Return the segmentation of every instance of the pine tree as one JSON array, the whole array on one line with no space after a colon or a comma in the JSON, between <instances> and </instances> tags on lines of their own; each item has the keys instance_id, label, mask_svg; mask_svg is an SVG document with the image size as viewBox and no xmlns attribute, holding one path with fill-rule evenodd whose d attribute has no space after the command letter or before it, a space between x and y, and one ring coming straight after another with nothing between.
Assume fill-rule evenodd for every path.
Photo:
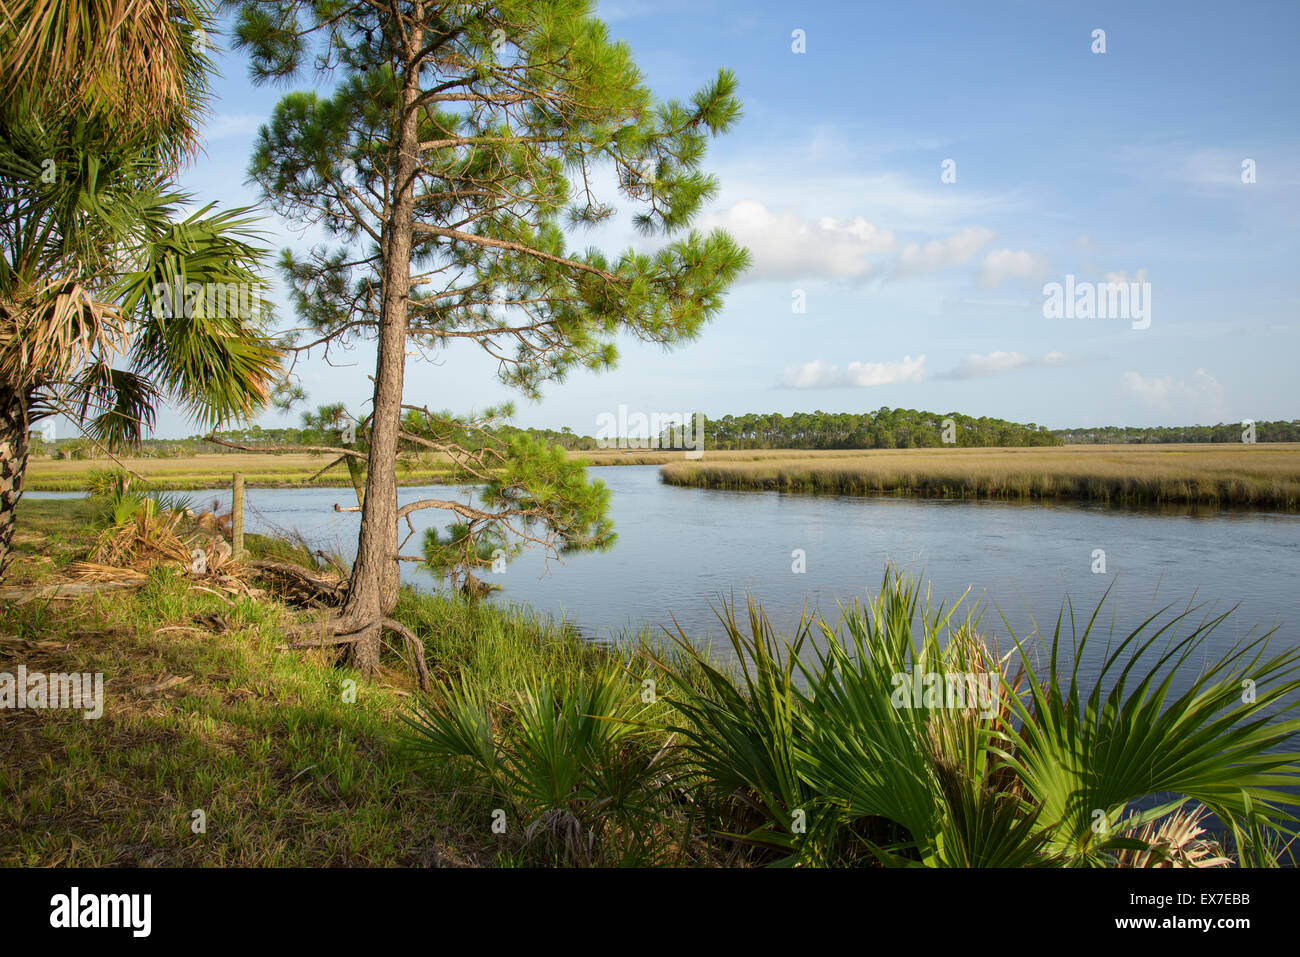
<instances>
[{"instance_id":1,"label":"pine tree","mask_svg":"<svg viewBox=\"0 0 1300 957\"><path fill-rule=\"evenodd\" d=\"M337 81L331 93L295 92L283 97L256 145L251 172L268 202L287 218L327 229L340 245L283 260L297 311L311 332L299 345L333 346L366 337L376 340L373 405L357 430L366 472L361 532L348 600L332 628L348 641L353 664L366 672L378 666L381 628L402 629L391 617L398 593L399 522L419 508L442 508L456 516L449 537L426 539L426 558L436 568L472 568L509 535L557 550L608 546L607 491L542 442L496 431L503 409L475 419L430 412L403 399L408 348L433 352L459 339L475 342L498 361L501 380L529 398L573 368L607 369L616 359L614 340L621 332L666 345L689 339L721 308L724 292L748 264L747 253L722 231L702 234L689 226L718 184L700 169L708 138L727 130L741 114L733 75L723 70L688 102L658 102L647 87L626 44L611 40L588 0L505 0L501 2L250 0L239 4L236 44L250 53L252 77L261 83L296 78L308 64ZM396 506L396 459L409 447L435 452L451 461L456 479L485 483L478 505L439 500ZM611 260L601 249L571 249L572 234L618 214L613 196L597 197L597 177L610 170L639 231L666 237L655 253L626 252Z\"/></svg>"}]
</instances>

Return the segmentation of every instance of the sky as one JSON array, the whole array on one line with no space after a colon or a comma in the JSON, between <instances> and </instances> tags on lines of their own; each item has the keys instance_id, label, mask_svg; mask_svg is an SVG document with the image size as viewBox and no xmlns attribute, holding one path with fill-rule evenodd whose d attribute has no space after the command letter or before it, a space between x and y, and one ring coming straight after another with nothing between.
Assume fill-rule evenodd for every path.
<instances>
[{"instance_id":1,"label":"sky","mask_svg":"<svg viewBox=\"0 0 1300 957\"><path fill-rule=\"evenodd\" d=\"M1300 350L1300 57L1300 4L1293 2L1070 3L1040 2L777 3L694 0L600 0L597 14L628 44L655 95L686 100L724 67L736 73L745 114L730 132L712 141L703 166L721 185L697 225L726 227L750 251L754 266L731 288L724 308L695 341L669 350L623 337L618 367L547 385L540 403L522 399L495 380L495 363L468 342L408 365L406 402L464 413L515 400L517 424L595 434L601 413L649 413L865 412L886 406L997 417L1056 428L1096 425L1154 426L1297 418L1296 356ZM203 154L183 172L180 183L201 201L244 206L261 198L246 177L253 141L281 95L319 82L311 73L286 86L252 86L246 56L217 37L219 71ZM306 357L296 368L311 405L341 401L361 411L370 399L374 344L362 343L349 353ZM1079 297L1107 282L1132 293L1128 314L1088 317L1083 304L1057 318L1044 305L1053 282ZM574 247L655 248L632 231L629 212L594 234L575 234ZM267 209L263 226L271 246L304 248L313 241ZM163 410L154 435L179 437L198 431L180 413ZM297 424L298 413L264 413L262 426ZM279 285L273 299L286 326L293 317Z\"/></svg>"}]
</instances>

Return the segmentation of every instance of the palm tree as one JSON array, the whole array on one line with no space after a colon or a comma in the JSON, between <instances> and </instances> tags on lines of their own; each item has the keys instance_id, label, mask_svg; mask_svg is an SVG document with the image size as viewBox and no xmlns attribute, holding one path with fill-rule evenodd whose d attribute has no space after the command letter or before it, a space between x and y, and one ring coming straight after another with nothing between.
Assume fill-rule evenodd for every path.
<instances>
[{"instance_id":1,"label":"palm tree","mask_svg":"<svg viewBox=\"0 0 1300 957\"><path fill-rule=\"evenodd\" d=\"M208 0L0 0L0 110L20 106L54 115L102 115L121 133L129 135L143 134L161 147L170 167L197 149L199 121L205 110L212 64L207 55L207 36L215 28Z\"/></svg>"},{"instance_id":2,"label":"palm tree","mask_svg":"<svg viewBox=\"0 0 1300 957\"><path fill-rule=\"evenodd\" d=\"M27 458L31 424L53 414L67 415L99 443L120 448L136 443L152 424L156 403L167 396L207 427L252 413L266 402L279 370L279 351L264 331L269 318L259 266L265 261L247 208L215 214L211 206L186 214L189 197L171 187L171 148L155 126L123 124L105 109L60 114L45 108L44 93L11 89L0 109L0 576L6 565ZM0 62L9 51L8 40L0 40Z\"/></svg>"}]
</instances>

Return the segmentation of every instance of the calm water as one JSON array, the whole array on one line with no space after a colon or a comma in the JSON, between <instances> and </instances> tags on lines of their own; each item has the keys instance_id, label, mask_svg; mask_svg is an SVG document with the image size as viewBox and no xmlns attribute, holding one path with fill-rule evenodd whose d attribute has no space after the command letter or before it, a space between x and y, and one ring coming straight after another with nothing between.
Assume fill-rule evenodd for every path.
<instances>
[{"instance_id":1,"label":"calm water","mask_svg":"<svg viewBox=\"0 0 1300 957\"><path fill-rule=\"evenodd\" d=\"M1049 635L1067 594L1085 620L1110 586L1104 620L1126 631L1163 605L1204 604L1193 618L1241 605L1216 634L1215 644L1224 647L1254 628L1278 627L1277 646L1300 643L1300 517L1224 510L1162 513L1087 506L714 491L663 486L653 465L597 468L592 473L610 486L618 542L609 553L574 555L548 565L536 550L527 551L502 574L484 574L484 580L505 585L493 602L519 601L574 622L591 638L614 639L643 625L671 626L673 617L695 639L716 640L721 635L713 609L725 598L760 597L773 622L788 628L806 605L834 619L839 605L877 589L888 561L924 574L936 601L983 597L985 633L1005 639L1004 615L1019 636L1032 632L1034 620ZM333 512L333 504L356 505L351 489L250 489L246 494L248 531L297 531L317 547L353 554L360 514ZM419 555L425 529L439 520L431 509L411 515L417 531L402 551ZM404 579L432 589L438 582L414 564L403 563ZM217 498L227 510L230 492L187 493L206 508ZM399 489L402 503L449 489ZM1105 549L1106 574L1092 573L1094 549ZM806 573L792 572L796 548L806 554Z\"/></svg>"}]
</instances>

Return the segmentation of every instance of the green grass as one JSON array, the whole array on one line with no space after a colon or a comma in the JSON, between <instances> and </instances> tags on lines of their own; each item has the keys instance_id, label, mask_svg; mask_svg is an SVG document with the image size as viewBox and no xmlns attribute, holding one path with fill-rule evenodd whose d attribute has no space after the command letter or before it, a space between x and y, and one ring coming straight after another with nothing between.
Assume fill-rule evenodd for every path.
<instances>
[{"instance_id":1,"label":"green grass","mask_svg":"<svg viewBox=\"0 0 1300 957\"><path fill-rule=\"evenodd\" d=\"M400 743L413 689L397 664L378 681L367 681L333 663L328 654L278 650L290 612L279 605L247 600L228 603L190 588L181 575L160 569L130 598L119 594L70 603L32 603L0 610L0 670L12 672L20 661L31 671L104 673L107 703L102 719L85 721L79 712L12 711L0 716L0 864L30 866L287 866L493 864L499 858L528 861L523 834L493 835L491 805L460 774L412 764ZM525 676L593 668L599 653L546 623L429 596L405 595L399 617L421 628L436 675L453 675L500 694ZM207 833L191 833L193 810L206 813ZM355 704L344 699L345 681L357 681ZM173 676L185 682L150 691Z\"/></svg>"},{"instance_id":2,"label":"green grass","mask_svg":"<svg viewBox=\"0 0 1300 957\"><path fill-rule=\"evenodd\" d=\"M401 744L413 688L396 659L375 682L336 666L330 653L280 650L288 623L311 616L268 601L227 601L191 588L183 574L160 567L135 594L117 592L75 601L0 603L0 671L103 672L107 705L102 719L85 721L77 711L0 711L0 865L189 866L480 865L529 860L522 833L497 835L491 831L491 811L458 773L414 765ZM421 630L435 675L458 676L499 694L528 675L593 668L601 654L566 627L516 612L407 592L398 616ZM66 543L67 555L79 557L88 543L89 503L28 501L21 504L18 571L37 567L38 540L56 536ZM304 563L307 556L291 545L249 536L250 551ZM192 833L192 810L206 812L207 833ZM356 702L344 700L345 681L356 681ZM21 575L28 581L49 580L48 573ZM170 677L186 680L159 689ZM78 520L68 528L70 505Z\"/></svg>"},{"instance_id":3,"label":"green grass","mask_svg":"<svg viewBox=\"0 0 1300 957\"><path fill-rule=\"evenodd\" d=\"M193 590L177 575L157 572L133 600L95 599L55 610L37 604L6 610L0 618L0 661L49 672L103 672L107 702L103 719L87 722L78 712L16 711L6 715L0 755L2 863L31 866L194 865L248 866L427 863L457 856L454 834L436 825L455 816L400 766L386 747L401 700L389 689L367 685L354 705L342 702L340 682L348 676L324 661L278 652L280 611L248 600L231 605ZM207 833L192 833L192 810L206 813ZM186 679L172 687L150 690L172 677Z\"/></svg>"},{"instance_id":4,"label":"green grass","mask_svg":"<svg viewBox=\"0 0 1300 957\"><path fill-rule=\"evenodd\" d=\"M4 585L9 586L37 584L63 571L70 562L83 557L93 542L96 533L92 526L97 506L88 498L62 500L42 500L24 499L19 504L17 524L11 546L18 559L6 575Z\"/></svg>"}]
</instances>

